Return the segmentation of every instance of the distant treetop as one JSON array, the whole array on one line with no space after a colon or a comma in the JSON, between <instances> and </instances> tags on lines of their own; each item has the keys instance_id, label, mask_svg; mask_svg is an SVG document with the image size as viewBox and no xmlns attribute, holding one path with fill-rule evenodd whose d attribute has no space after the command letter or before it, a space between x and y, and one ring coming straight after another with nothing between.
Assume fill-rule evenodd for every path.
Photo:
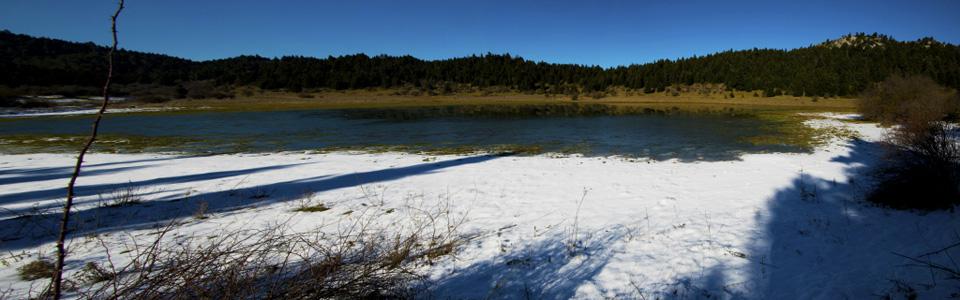
<instances>
[{"instance_id":1,"label":"distant treetop","mask_svg":"<svg viewBox=\"0 0 960 300\"><path fill-rule=\"evenodd\" d=\"M897 41L886 35L857 33L807 47L790 50L766 49L730 50L708 55L611 68L529 61L509 54L487 54L430 61L408 56L397 56L357 54L322 58L295 56L275 58L245 56L205 61L194 61L165 55L123 50L118 54L115 81L120 84L142 83L174 86L193 81L212 81L217 85L256 86L266 89L299 90L309 88L354 89L377 87L389 88L410 85L421 86L448 83L466 84L480 87L501 86L524 91L575 87L587 92L618 86L649 91L661 91L674 84L717 83L739 90L761 90L811 96L841 96L859 93L871 83L880 81L892 74L923 74L948 87L960 88L960 47L928 38L907 42ZM101 84L103 71L102 58L108 49L91 43L77 43L17 34L5 30L0 32L0 83L8 87L65 85L94 86Z\"/></svg>"}]
</instances>

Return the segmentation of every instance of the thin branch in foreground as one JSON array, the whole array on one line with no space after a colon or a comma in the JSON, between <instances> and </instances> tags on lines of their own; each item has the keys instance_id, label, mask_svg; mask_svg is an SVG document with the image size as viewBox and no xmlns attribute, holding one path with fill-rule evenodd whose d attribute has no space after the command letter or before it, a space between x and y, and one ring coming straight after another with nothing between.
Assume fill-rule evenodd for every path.
<instances>
[{"instance_id":1,"label":"thin branch in foreground","mask_svg":"<svg viewBox=\"0 0 960 300\"><path fill-rule=\"evenodd\" d=\"M107 74L103 90L103 101L92 125L92 130L89 138L84 145L77 158L75 166L67 187L67 196L63 211L59 234L56 245L57 251L57 261L55 267L55 273L52 279L51 286L52 299L60 299L62 291L62 278L66 253L64 244L68 231L68 226L71 208L73 203L74 191L75 182L79 176L84 157L96 139L100 123L109 103L109 91L113 73L113 65L114 53L116 52L118 43L116 24L117 19L124 7L124 0L120 0L117 8L115 12L111 17L111 29L113 42L108 54L108 67Z\"/></svg>"},{"instance_id":2,"label":"thin branch in foreground","mask_svg":"<svg viewBox=\"0 0 960 300\"><path fill-rule=\"evenodd\" d=\"M960 270L956 270L942 265L922 260L895 252L890 252L893 254L900 257L907 259L916 263L922 266L942 271L949 275L950 275L951 279L960 280Z\"/></svg>"}]
</instances>

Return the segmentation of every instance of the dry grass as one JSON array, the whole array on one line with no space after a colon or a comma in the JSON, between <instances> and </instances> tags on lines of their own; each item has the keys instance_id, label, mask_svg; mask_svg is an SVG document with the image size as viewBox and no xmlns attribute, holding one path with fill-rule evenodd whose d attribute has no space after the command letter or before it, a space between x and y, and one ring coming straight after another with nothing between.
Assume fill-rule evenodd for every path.
<instances>
[{"instance_id":1,"label":"dry grass","mask_svg":"<svg viewBox=\"0 0 960 300\"><path fill-rule=\"evenodd\" d=\"M208 234L206 239L188 238L176 231L180 223L172 222L147 235L152 239L113 244L97 237L105 257L103 261L89 263L66 283L72 296L87 299L239 299L398 298L408 298L417 295L425 277L424 267L455 252L464 241L458 230L465 220L465 216L451 213L448 204L426 207L405 207L407 214L398 219L388 217L381 209L371 208L356 212L339 223L309 231L293 231L284 223L253 230L233 229ZM119 266L115 261L130 261ZM118 259L120 255L126 255L126 259Z\"/></svg>"},{"instance_id":2,"label":"dry grass","mask_svg":"<svg viewBox=\"0 0 960 300\"><path fill-rule=\"evenodd\" d=\"M331 209L323 203L316 199L316 193L306 193L299 199L296 206L292 211L299 212L322 212Z\"/></svg>"},{"instance_id":3,"label":"dry grass","mask_svg":"<svg viewBox=\"0 0 960 300\"><path fill-rule=\"evenodd\" d=\"M331 208L326 207L324 204L320 203L315 205L298 207L298 208L293 211L300 212L321 212L329 210Z\"/></svg>"},{"instance_id":4,"label":"dry grass","mask_svg":"<svg viewBox=\"0 0 960 300\"><path fill-rule=\"evenodd\" d=\"M394 89L375 89L369 90L331 91L308 93L268 92L246 95L238 95L236 99L223 100L217 99L177 100L161 104L151 104L147 106L181 107L188 110L197 109L227 110L232 111L253 110L257 111L268 110L325 109L405 107L464 105L549 104L589 103L648 107L658 109L676 107L682 110L718 109L731 107L769 109L787 109L809 111L852 111L855 107L855 99L843 98L821 98L785 96L767 97L755 96L756 92L744 91L717 93L678 92L676 97L665 93L648 94L620 92L597 99L591 98L574 100L567 96L546 96L542 94L530 94L515 92L504 92L492 94L482 93L466 93L447 95L425 96L399 95ZM304 98L308 94L313 98Z\"/></svg>"},{"instance_id":5,"label":"dry grass","mask_svg":"<svg viewBox=\"0 0 960 300\"><path fill-rule=\"evenodd\" d=\"M125 187L116 189L110 192L106 199L101 195L99 195L100 205L106 207L124 207L138 204L142 202L141 193L141 188L137 186L133 186L132 183Z\"/></svg>"},{"instance_id":6,"label":"dry grass","mask_svg":"<svg viewBox=\"0 0 960 300\"><path fill-rule=\"evenodd\" d=\"M17 269L19 276L21 280L30 281L45 278L50 278L54 275L55 269L54 264L48 261L44 260L37 260L26 264L22 266Z\"/></svg>"}]
</instances>

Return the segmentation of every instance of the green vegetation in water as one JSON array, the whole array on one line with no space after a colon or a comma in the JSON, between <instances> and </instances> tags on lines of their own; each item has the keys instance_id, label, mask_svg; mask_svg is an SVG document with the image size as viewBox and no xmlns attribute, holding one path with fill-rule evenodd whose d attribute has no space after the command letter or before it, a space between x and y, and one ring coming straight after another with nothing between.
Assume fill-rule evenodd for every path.
<instances>
[{"instance_id":1,"label":"green vegetation in water","mask_svg":"<svg viewBox=\"0 0 960 300\"><path fill-rule=\"evenodd\" d=\"M160 152L166 151L178 152L177 147L200 141L183 137L157 137L114 135L100 135L91 149L92 152L101 153L127 153ZM51 152L58 153L78 151L88 137L77 135L53 135L31 134L29 135L20 135L0 136L0 153L11 154L21 154L43 152Z\"/></svg>"},{"instance_id":2,"label":"green vegetation in water","mask_svg":"<svg viewBox=\"0 0 960 300\"><path fill-rule=\"evenodd\" d=\"M464 105L344 110L346 117L359 118L401 120L413 120L442 117L522 118L527 117L576 117L599 116L644 115L679 116L717 116L739 118L757 118L769 124L770 133L751 137L746 140L755 145L776 145L793 146L810 151L835 139L857 138L856 132L847 129L830 127L816 128L804 124L814 116L800 115L801 111L789 109L774 110L746 107L708 106L668 106L654 107L638 105L618 105L590 103L584 104L530 104L508 105ZM425 149L411 146L363 146L343 148L329 148L324 151L409 152L429 154L469 154L481 152L496 152L503 149L493 149L481 147L462 146L445 148L437 147ZM506 145L506 148L517 147L517 154L540 154L542 147L535 145ZM589 145L577 145L563 149L562 154L588 153Z\"/></svg>"},{"instance_id":3,"label":"green vegetation in water","mask_svg":"<svg viewBox=\"0 0 960 300\"><path fill-rule=\"evenodd\" d=\"M806 115L802 115L793 111L769 111L756 114L756 117L769 123L772 130L770 134L766 134L750 137L747 141L755 145L784 145L800 147L806 151L811 151L818 147L826 144L835 139L848 139L858 137L857 132L847 129L832 127L815 128L805 124L805 122L817 117Z\"/></svg>"}]
</instances>

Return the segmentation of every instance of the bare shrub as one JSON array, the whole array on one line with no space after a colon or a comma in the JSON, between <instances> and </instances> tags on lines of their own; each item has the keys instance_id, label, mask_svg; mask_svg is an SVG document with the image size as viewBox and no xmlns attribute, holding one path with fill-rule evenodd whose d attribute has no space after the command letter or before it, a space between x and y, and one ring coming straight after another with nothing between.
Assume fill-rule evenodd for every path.
<instances>
[{"instance_id":1,"label":"bare shrub","mask_svg":"<svg viewBox=\"0 0 960 300\"><path fill-rule=\"evenodd\" d=\"M929 126L916 128L906 125L902 125L891 133L887 140L890 150L886 160L878 172L879 184L868 196L868 200L890 207L902 209L920 209L929 210L950 208L960 202L960 144L952 126L944 122L932 122Z\"/></svg>"},{"instance_id":2,"label":"bare shrub","mask_svg":"<svg viewBox=\"0 0 960 300\"><path fill-rule=\"evenodd\" d=\"M131 84L121 88L119 92L125 92L135 101L150 103L160 103L175 99L180 99L186 97L186 90L181 86L174 86L155 84Z\"/></svg>"},{"instance_id":3,"label":"bare shrub","mask_svg":"<svg viewBox=\"0 0 960 300\"><path fill-rule=\"evenodd\" d=\"M129 264L118 267L111 264L111 247L101 241L108 260L97 279L102 281L77 291L81 298L136 299L238 299L261 298L302 299L333 298L405 298L414 296L420 283L426 279L421 270L439 257L452 253L463 240L457 229L466 220L464 216L451 214L448 205L440 205L430 208L409 207L410 214L401 221L390 221L378 209L368 209L358 213L332 228L321 228L308 232L290 232L284 223L257 230L226 230L212 235L210 239L180 239L174 234L175 222L156 230L153 241L146 245L139 243L125 244L123 253L130 256Z\"/></svg>"},{"instance_id":4,"label":"bare shrub","mask_svg":"<svg viewBox=\"0 0 960 300\"><path fill-rule=\"evenodd\" d=\"M19 101L17 101L20 95L16 90L5 85L0 85L0 107L11 107L19 105Z\"/></svg>"},{"instance_id":5,"label":"bare shrub","mask_svg":"<svg viewBox=\"0 0 960 300\"><path fill-rule=\"evenodd\" d=\"M904 123L890 133L886 140L901 149L932 163L937 164L948 164L952 162L956 162L960 157L960 145L954 133L955 130L951 124L941 121L933 121L926 123Z\"/></svg>"},{"instance_id":6,"label":"bare shrub","mask_svg":"<svg viewBox=\"0 0 960 300\"><path fill-rule=\"evenodd\" d=\"M100 265L95 262L87 262L82 269L78 272L76 276L80 282L91 283L97 283L102 282L113 279L117 275L107 270Z\"/></svg>"},{"instance_id":7,"label":"bare shrub","mask_svg":"<svg viewBox=\"0 0 960 300\"><path fill-rule=\"evenodd\" d=\"M192 99L219 99L234 98L234 95L229 87L217 85L214 81L206 80L204 81L193 81L184 83L183 85L186 90L186 97Z\"/></svg>"},{"instance_id":8,"label":"bare shrub","mask_svg":"<svg viewBox=\"0 0 960 300\"><path fill-rule=\"evenodd\" d=\"M589 189L584 189L581 197L577 204L577 208L575 214L570 237L566 244L569 256L575 256L582 252L583 248L583 240L580 235L579 228L579 214L583 203L586 198Z\"/></svg>"},{"instance_id":9,"label":"bare shrub","mask_svg":"<svg viewBox=\"0 0 960 300\"><path fill-rule=\"evenodd\" d=\"M17 269L19 276L21 280L29 281L46 278L52 278L54 274L55 270L54 264L48 261L44 260L37 260L26 264L22 266Z\"/></svg>"},{"instance_id":10,"label":"bare shrub","mask_svg":"<svg viewBox=\"0 0 960 300\"><path fill-rule=\"evenodd\" d=\"M593 91L588 93L588 96L595 99L601 99L607 97L607 93L604 91Z\"/></svg>"},{"instance_id":11,"label":"bare shrub","mask_svg":"<svg viewBox=\"0 0 960 300\"><path fill-rule=\"evenodd\" d=\"M960 241L956 241L945 247L914 256L893 252L891 253L908 261L903 267L918 268L931 276L940 275L945 279L957 285L953 286L958 289L951 295L960 295L960 267L954 259L954 256L960 251ZM900 281L894 281L895 285L893 290L894 294L905 294L906 298L911 299L916 299L916 291L910 284ZM930 284L923 287L927 290L937 288L937 280ZM889 295L885 298L890 298Z\"/></svg>"},{"instance_id":12,"label":"bare shrub","mask_svg":"<svg viewBox=\"0 0 960 300\"><path fill-rule=\"evenodd\" d=\"M114 190L110 193L107 199L104 199L102 195L100 195L100 205L107 207L120 207L129 206L141 203L142 199L140 196L140 187L130 185L125 187Z\"/></svg>"},{"instance_id":13,"label":"bare shrub","mask_svg":"<svg viewBox=\"0 0 960 300\"><path fill-rule=\"evenodd\" d=\"M874 84L863 92L857 104L859 112L867 119L874 120L887 124L923 123L942 119L952 112L956 111L958 104L956 92L941 86L928 77L918 75L906 77L892 75L882 82Z\"/></svg>"},{"instance_id":14,"label":"bare shrub","mask_svg":"<svg viewBox=\"0 0 960 300\"><path fill-rule=\"evenodd\" d=\"M879 184L868 196L869 201L900 209L946 209L960 202L960 142L956 134L956 128L943 120L956 109L956 92L942 87L929 78L917 76L908 77L892 76L886 80L871 87L864 92L858 106L864 117L894 126L884 141L890 150L878 173Z\"/></svg>"},{"instance_id":15,"label":"bare shrub","mask_svg":"<svg viewBox=\"0 0 960 300\"><path fill-rule=\"evenodd\" d=\"M193 217L196 219L200 220L208 218L207 214L208 208L208 202L204 201L199 201L197 207L197 208L194 212Z\"/></svg>"},{"instance_id":16,"label":"bare shrub","mask_svg":"<svg viewBox=\"0 0 960 300\"><path fill-rule=\"evenodd\" d=\"M316 200L314 193L307 193L302 197L300 198L296 207L294 210L296 212L322 212L331 209L323 203Z\"/></svg>"}]
</instances>

